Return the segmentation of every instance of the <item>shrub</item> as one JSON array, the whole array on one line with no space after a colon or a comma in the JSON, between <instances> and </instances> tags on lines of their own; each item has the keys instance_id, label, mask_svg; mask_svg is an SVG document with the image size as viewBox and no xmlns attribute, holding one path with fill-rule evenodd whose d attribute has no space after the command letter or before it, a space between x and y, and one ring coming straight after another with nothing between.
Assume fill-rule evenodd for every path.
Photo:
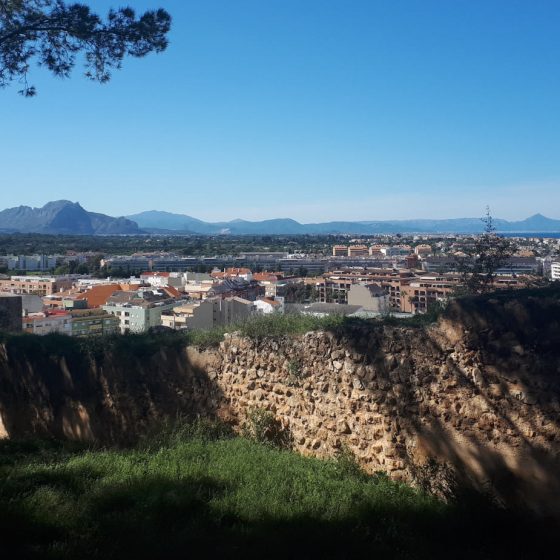
<instances>
[{"instance_id":1,"label":"shrub","mask_svg":"<svg viewBox=\"0 0 560 560\"><path fill-rule=\"evenodd\" d=\"M243 435L248 438L262 444L271 445L282 448L286 448L290 447L291 439L289 432L275 416L272 412L266 410L261 408L254 407L249 410L243 430Z\"/></svg>"}]
</instances>

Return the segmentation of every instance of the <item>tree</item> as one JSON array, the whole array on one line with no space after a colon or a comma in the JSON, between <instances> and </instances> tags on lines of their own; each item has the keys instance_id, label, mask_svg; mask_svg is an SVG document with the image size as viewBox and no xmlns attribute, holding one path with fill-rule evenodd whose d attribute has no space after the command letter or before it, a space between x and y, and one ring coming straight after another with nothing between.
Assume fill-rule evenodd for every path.
<instances>
[{"instance_id":1,"label":"tree","mask_svg":"<svg viewBox=\"0 0 560 560\"><path fill-rule=\"evenodd\" d=\"M498 236L488 206L485 215L481 220L484 224L484 232L476 238L474 244L467 250L468 256L461 259L459 267L464 287L468 293L480 294L493 290L498 269L504 266L515 252L515 245L508 239Z\"/></svg>"},{"instance_id":2,"label":"tree","mask_svg":"<svg viewBox=\"0 0 560 560\"><path fill-rule=\"evenodd\" d=\"M167 35L171 25L171 16L163 9L148 11L138 17L133 9L129 7L110 10L105 20L91 11L89 7L81 3L68 4L61 0L0 0L0 87L5 87L17 80L22 84L21 94L28 97L36 95L36 88L28 83L27 79L32 60L48 69L57 77L69 77L75 65L77 54L83 54L87 77L102 84L110 80L112 69L120 69L125 56L142 57L152 52L162 52L168 45Z\"/></svg>"}]
</instances>

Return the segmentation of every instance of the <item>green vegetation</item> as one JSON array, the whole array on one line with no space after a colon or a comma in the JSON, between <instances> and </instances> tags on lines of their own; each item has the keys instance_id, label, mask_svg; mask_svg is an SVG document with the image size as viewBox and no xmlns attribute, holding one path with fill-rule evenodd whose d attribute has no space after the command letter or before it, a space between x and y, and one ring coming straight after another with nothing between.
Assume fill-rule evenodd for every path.
<instances>
[{"instance_id":1,"label":"green vegetation","mask_svg":"<svg viewBox=\"0 0 560 560\"><path fill-rule=\"evenodd\" d=\"M255 316L243 322L223 326L208 330L149 332L134 334L117 334L101 337L76 338L61 334L51 334L43 336L28 334L10 334L0 332L0 342L6 343L13 349L31 354L36 353L40 354L74 356L79 360L89 356L102 356L109 352L123 356L148 357L154 354L162 347L178 347L184 345L189 345L203 348L217 346L223 340L225 333L237 332L244 336L255 339L266 337L274 338L300 335L313 331L329 331L343 335L346 329L361 326L373 328L383 324L399 326L423 326L436 321L442 311L438 310L428 314L405 319L399 319L389 316L373 319L351 318L336 314L322 317L294 313L283 315L276 314ZM296 378L296 365L292 364L290 373Z\"/></svg>"},{"instance_id":2,"label":"green vegetation","mask_svg":"<svg viewBox=\"0 0 560 560\"><path fill-rule=\"evenodd\" d=\"M283 315L275 314L256 316L245 321L209 330L191 331L186 334L187 343L192 345L205 347L219 344L223 339L225 333L237 332L244 336L255 339L266 337L278 337L304 334L311 331L328 330L341 332L345 327L363 321L359 320L346 318L341 315L333 315L325 317L318 317L294 313Z\"/></svg>"},{"instance_id":3,"label":"green vegetation","mask_svg":"<svg viewBox=\"0 0 560 560\"><path fill-rule=\"evenodd\" d=\"M473 244L464 248L468 258L464 258L459 261L459 269L462 277L461 288L468 294L483 294L493 291L498 269L505 266L516 250L516 246L510 239L496 235L496 228L488 206L486 214L482 219L484 226L484 232L476 238Z\"/></svg>"},{"instance_id":4,"label":"green vegetation","mask_svg":"<svg viewBox=\"0 0 560 560\"><path fill-rule=\"evenodd\" d=\"M91 251L91 262L86 264L92 272L99 267L99 255L129 255L139 252L155 252L165 251L179 255L198 256L230 255L236 256L245 252L262 251L278 251L331 255L333 244L349 244L350 237L346 235L171 235L152 234L150 235L102 236L33 234L13 233L15 234L0 234L0 254L28 255L33 254L65 254L69 251L81 253ZM310 289L303 288L302 293L297 288L292 296L295 301L307 301L310 296ZM369 243L382 241L374 236L351 236L360 242ZM392 244L409 243L414 244L411 238L402 239L391 238ZM300 267L295 267L292 273L304 275L308 272ZM256 264L254 272L260 272L260 267ZM440 239L434 239L434 243Z\"/></svg>"},{"instance_id":5,"label":"green vegetation","mask_svg":"<svg viewBox=\"0 0 560 560\"><path fill-rule=\"evenodd\" d=\"M86 449L54 442L1 442L0 447L0 538L3 550L18 558L130 558L207 557L292 558L296 557L339 558L362 554L377 558L504 558L539 557L553 538L547 524L471 504L447 505L415 489L389 480L385 475L368 476L360 470L346 450L332 460L317 460L232 435L220 425L195 425L166 429L144 440L133 449Z\"/></svg>"},{"instance_id":6,"label":"green vegetation","mask_svg":"<svg viewBox=\"0 0 560 560\"><path fill-rule=\"evenodd\" d=\"M246 421L243 430L243 435L247 438L261 444L274 446L278 448L289 448L291 444L291 437L289 432L272 412L261 408L251 408L248 412Z\"/></svg>"},{"instance_id":7,"label":"green vegetation","mask_svg":"<svg viewBox=\"0 0 560 560\"><path fill-rule=\"evenodd\" d=\"M331 254L331 248L333 244L348 242L347 236L324 235L315 236L311 235L147 235L103 236L27 234L16 233L12 234L0 234L0 254L64 254L68 251L99 253L105 255L128 255L138 252L153 252L166 251L182 255L196 256L237 255L244 252L261 251L280 251Z\"/></svg>"}]
</instances>

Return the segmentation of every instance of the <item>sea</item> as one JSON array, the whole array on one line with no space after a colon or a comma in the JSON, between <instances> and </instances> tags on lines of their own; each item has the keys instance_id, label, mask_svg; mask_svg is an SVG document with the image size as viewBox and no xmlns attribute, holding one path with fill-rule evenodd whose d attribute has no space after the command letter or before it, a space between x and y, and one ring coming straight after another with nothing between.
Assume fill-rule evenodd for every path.
<instances>
[{"instance_id":1,"label":"sea","mask_svg":"<svg viewBox=\"0 0 560 560\"><path fill-rule=\"evenodd\" d=\"M560 232L498 232L499 235L505 237L513 237L534 238L560 238Z\"/></svg>"}]
</instances>

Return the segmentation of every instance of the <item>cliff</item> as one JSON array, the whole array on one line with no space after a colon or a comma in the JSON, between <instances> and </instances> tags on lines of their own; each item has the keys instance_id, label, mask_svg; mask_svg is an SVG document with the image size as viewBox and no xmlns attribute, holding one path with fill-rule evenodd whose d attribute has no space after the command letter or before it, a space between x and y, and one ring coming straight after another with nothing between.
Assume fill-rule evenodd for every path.
<instances>
[{"instance_id":1,"label":"cliff","mask_svg":"<svg viewBox=\"0 0 560 560\"><path fill-rule=\"evenodd\" d=\"M368 472L383 470L395 478L418 482L444 494L453 486L466 484L487 491L508 505L523 505L544 513L560 513L560 296L557 289L519 294L456 300L435 325L420 327L361 322L333 332L313 332L296 337L250 339L228 334L218 348L198 349L181 345L177 339L123 337L85 349L77 341L65 338L21 336L6 339L0 347L0 430L6 438L39 434L104 442L130 442L160 419L176 415L220 417L239 427L252 408L268 409L278 418L296 451L317 456L330 456L343 446L350 449Z\"/></svg>"}]
</instances>

